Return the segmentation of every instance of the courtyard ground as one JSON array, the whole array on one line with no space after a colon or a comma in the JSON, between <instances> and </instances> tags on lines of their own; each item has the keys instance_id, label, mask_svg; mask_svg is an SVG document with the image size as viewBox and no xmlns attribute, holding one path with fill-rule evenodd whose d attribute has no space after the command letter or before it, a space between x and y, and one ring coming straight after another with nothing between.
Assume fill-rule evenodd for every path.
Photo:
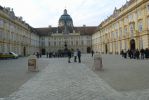
<instances>
[{"instance_id":1,"label":"courtyard ground","mask_svg":"<svg viewBox=\"0 0 149 100\"><path fill-rule=\"evenodd\" d=\"M103 65L103 71L92 71L92 67L94 62L94 58L89 54L82 54L82 63L74 63L72 58L71 61L73 62L69 64L67 61L67 58L56 58L48 59L45 57L39 59L39 67L40 71L34 75L28 78L24 82L20 76L24 76L24 77L28 74L25 68L17 69L11 68L11 64L14 61L10 61L10 66L5 66L10 68L4 69L1 65L0 67L7 75L6 76L8 77L7 81L8 86L9 85L16 83L8 78L14 74L14 80L22 83L15 87L15 91L7 92L10 88L6 89L5 93L10 96L4 97L0 97L1 99L8 100L64 100L121 100L149 100L149 84L148 86L149 80L149 60L145 60L125 59L118 55L102 55ZM18 77L16 74L19 70L24 73L27 74L25 75L20 73L19 72ZM4 81L1 81L1 84L5 87L6 86ZM20 58L24 61L28 58ZM1 64L4 64L5 61L0 61ZM18 65L13 66L20 66L20 64L16 64ZM10 70L11 74L7 74L9 72ZM12 83L8 85L9 81ZM12 87L13 89L13 84Z\"/></svg>"}]
</instances>

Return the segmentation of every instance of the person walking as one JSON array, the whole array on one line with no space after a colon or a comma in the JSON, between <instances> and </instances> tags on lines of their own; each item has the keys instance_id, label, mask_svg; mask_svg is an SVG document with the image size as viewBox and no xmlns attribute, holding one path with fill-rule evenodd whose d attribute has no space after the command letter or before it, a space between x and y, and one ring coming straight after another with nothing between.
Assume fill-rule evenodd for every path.
<instances>
[{"instance_id":1,"label":"person walking","mask_svg":"<svg viewBox=\"0 0 149 100\"><path fill-rule=\"evenodd\" d=\"M123 55L124 53L124 58L127 58L127 52L125 48Z\"/></svg>"},{"instance_id":2,"label":"person walking","mask_svg":"<svg viewBox=\"0 0 149 100\"><path fill-rule=\"evenodd\" d=\"M49 57L49 53L47 51L46 55L48 59Z\"/></svg>"},{"instance_id":3,"label":"person walking","mask_svg":"<svg viewBox=\"0 0 149 100\"><path fill-rule=\"evenodd\" d=\"M71 60L71 51L69 50L67 51L68 59L68 63L71 63L70 58Z\"/></svg>"},{"instance_id":4,"label":"person walking","mask_svg":"<svg viewBox=\"0 0 149 100\"><path fill-rule=\"evenodd\" d=\"M141 55L141 59L144 59L145 50L142 48L140 51Z\"/></svg>"},{"instance_id":5,"label":"person walking","mask_svg":"<svg viewBox=\"0 0 149 100\"><path fill-rule=\"evenodd\" d=\"M135 54L137 59L140 59L140 53L138 49L136 49L136 54Z\"/></svg>"},{"instance_id":6,"label":"person walking","mask_svg":"<svg viewBox=\"0 0 149 100\"><path fill-rule=\"evenodd\" d=\"M92 52L92 58L94 55L94 51L92 49L91 54Z\"/></svg>"},{"instance_id":7,"label":"person walking","mask_svg":"<svg viewBox=\"0 0 149 100\"><path fill-rule=\"evenodd\" d=\"M81 63L81 51L78 49L77 53L78 57L78 62Z\"/></svg>"},{"instance_id":8,"label":"person walking","mask_svg":"<svg viewBox=\"0 0 149 100\"><path fill-rule=\"evenodd\" d=\"M124 53L123 48L120 53L122 57L124 57Z\"/></svg>"}]
</instances>

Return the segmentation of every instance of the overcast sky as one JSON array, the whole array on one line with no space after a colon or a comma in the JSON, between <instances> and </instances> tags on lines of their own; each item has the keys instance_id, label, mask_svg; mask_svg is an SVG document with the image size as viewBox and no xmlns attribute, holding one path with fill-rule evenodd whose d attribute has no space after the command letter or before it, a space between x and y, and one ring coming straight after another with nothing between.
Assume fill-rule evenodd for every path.
<instances>
[{"instance_id":1,"label":"overcast sky","mask_svg":"<svg viewBox=\"0 0 149 100\"><path fill-rule=\"evenodd\" d=\"M74 26L84 26L82 25L91 26L95 26L99 25L102 21L112 14L115 7L119 8L126 3L126 0L0 0L0 5L3 7L8 7L13 8L14 11L16 16L22 16L24 21L33 27L37 28L38 27L47 27L50 25L53 27L57 27L58 25L58 21L60 17L63 13L64 9L66 8L69 15L72 17Z\"/></svg>"}]
</instances>

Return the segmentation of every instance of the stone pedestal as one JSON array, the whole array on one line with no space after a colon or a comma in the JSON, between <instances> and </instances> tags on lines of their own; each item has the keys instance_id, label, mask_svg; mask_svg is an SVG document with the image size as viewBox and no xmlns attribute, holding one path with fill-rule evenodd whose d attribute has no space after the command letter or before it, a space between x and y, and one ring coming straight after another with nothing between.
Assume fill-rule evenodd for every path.
<instances>
[{"instance_id":1,"label":"stone pedestal","mask_svg":"<svg viewBox=\"0 0 149 100\"><path fill-rule=\"evenodd\" d=\"M94 54L94 61L93 70L97 71L101 71L103 69L102 58L100 54L96 54L95 56Z\"/></svg>"},{"instance_id":2,"label":"stone pedestal","mask_svg":"<svg viewBox=\"0 0 149 100\"><path fill-rule=\"evenodd\" d=\"M34 72L38 72L39 71L38 68L37 61L37 57L34 55L30 55L28 58L28 71Z\"/></svg>"}]
</instances>

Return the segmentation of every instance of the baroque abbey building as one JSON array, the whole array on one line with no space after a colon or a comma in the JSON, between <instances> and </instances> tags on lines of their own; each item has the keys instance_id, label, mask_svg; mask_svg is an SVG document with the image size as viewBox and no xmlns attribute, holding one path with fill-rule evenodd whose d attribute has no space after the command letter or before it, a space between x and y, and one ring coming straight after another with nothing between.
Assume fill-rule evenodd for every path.
<instances>
[{"instance_id":1,"label":"baroque abbey building","mask_svg":"<svg viewBox=\"0 0 149 100\"><path fill-rule=\"evenodd\" d=\"M125 5L118 9L116 7L112 15L109 17L98 26L98 31L92 35L92 44L94 51L99 52L106 53L119 54L121 50L123 50L128 51L126 50L144 49L149 48L149 1L147 0L128 0Z\"/></svg>"},{"instance_id":2,"label":"baroque abbey building","mask_svg":"<svg viewBox=\"0 0 149 100\"><path fill-rule=\"evenodd\" d=\"M14 11L13 13L13 9L2 7L0 5L0 53L13 51L23 56L29 55L38 52L45 54L48 52L56 52L60 50L64 50L67 46L68 49L74 50L79 49L84 53L90 52L92 49L96 52L119 54L121 50L123 50L128 51L126 50L144 49L149 48L149 1L147 0L129 0L120 8L119 9L115 8L112 15L110 16L96 27L97 26L88 26L84 25L79 27L74 26L73 24L73 20L69 14L68 14L66 8L63 13L60 17L58 21L58 26L56 27L51 27L53 26L38 28L34 28L22 20L22 17L16 17Z\"/></svg>"},{"instance_id":3,"label":"baroque abbey building","mask_svg":"<svg viewBox=\"0 0 149 100\"><path fill-rule=\"evenodd\" d=\"M63 14L60 17L58 23L58 27L52 27L50 26L46 28L35 28L39 34L40 35L40 39L41 45L40 47L43 54L46 52L51 52L55 51L64 50L66 45L67 45L68 49L75 50L79 49L84 53L90 52L92 47L92 34L96 32L97 27L93 26L88 27L84 25L81 27L76 27L73 25L73 21L70 15L68 14L66 9L65 9Z\"/></svg>"},{"instance_id":4,"label":"baroque abbey building","mask_svg":"<svg viewBox=\"0 0 149 100\"><path fill-rule=\"evenodd\" d=\"M73 26L73 21L70 15L68 14L66 8L61 16L60 15L58 27L53 27L51 26L43 28L34 28L21 19L23 18L21 17L16 17L14 12L13 9L7 8L0 6L0 53L10 52L11 51L16 53L22 56L26 56L32 54L36 52L41 52L39 53L45 54L48 52L56 52L60 50L64 50L67 45L68 50L69 49L74 50L79 49L84 53L90 52L92 48L92 34L95 33L95 32L97 28L96 26L92 26L88 27L84 25L81 27L77 27Z\"/></svg>"}]
</instances>

